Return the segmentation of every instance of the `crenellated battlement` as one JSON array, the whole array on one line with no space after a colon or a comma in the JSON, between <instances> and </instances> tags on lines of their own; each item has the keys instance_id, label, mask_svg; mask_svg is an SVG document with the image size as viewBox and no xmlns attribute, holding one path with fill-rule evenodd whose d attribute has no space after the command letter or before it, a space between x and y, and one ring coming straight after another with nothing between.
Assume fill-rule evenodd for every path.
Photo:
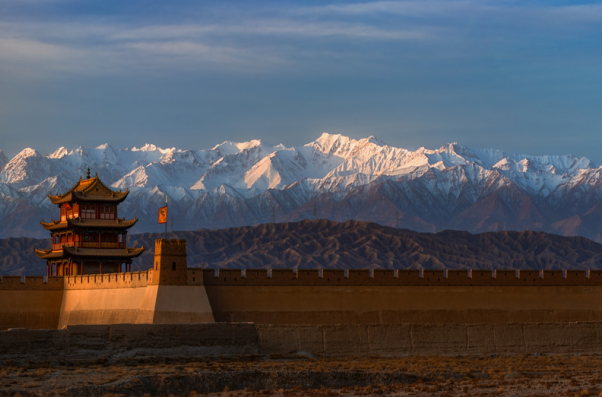
<instances>
[{"instance_id":1,"label":"crenellated battlement","mask_svg":"<svg viewBox=\"0 0 602 397\"><path fill-rule=\"evenodd\" d=\"M393 270L371 269L358 270L352 269L242 269L197 269L196 272L203 274L202 283L208 286L358 286L366 285L373 286L602 286L602 270L480 270L476 269L468 270L437 269L433 270ZM189 274L193 270L189 268Z\"/></svg>"},{"instance_id":2,"label":"crenellated battlement","mask_svg":"<svg viewBox=\"0 0 602 397\"><path fill-rule=\"evenodd\" d=\"M155 242L155 255L167 254L168 255L186 255L186 240L182 239L157 239Z\"/></svg>"},{"instance_id":3,"label":"crenellated battlement","mask_svg":"<svg viewBox=\"0 0 602 397\"><path fill-rule=\"evenodd\" d=\"M46 290L59 291L63 289L63 277L48 277L46 278L42 276L2 276L0 279L0 290L29 290L33 291L38 290Z\"/></svg>"},{"instance_id":4,"label":"crenellated battlement","mask_svg":"<svg viewBox=\"0 0 602 397\"><path fill-rule=\"evenodd\" d=\"M135 272L95 274L61 277L33 277L5 276L0 279L0 296L6 304L0 314L0 329L19 327L44 328L74 324L149 323L225 321L230 322L253 322L265 324L327 324L334 323L383 324L447 322L452 323L493 323L548 321L591 321L602 318L599 303L602 299L602 270L510 270L370 269L214 269L186 268L185 256L165 252L155 259L157 269Z\"/></svg>"},{"instance_id":5,"label":"crenellated battlement","mask_svg":"<svg viewBox=\"0 0 602 397\"><path fill-rule=\"evenodd\" d=\"M238 286L416 286L602 286L602 270L466 270L398 270L366 269L362 270L350 269L213 269L187 268L186 281L177 285ZM0 276L0 290L48 290L133 288L146 287L152 280L153 268L145 271L70 276L66 277L20 276Z\"/></svg>"},{"instance_id":6,"label":"crenellated battlement","mask_svg":"<svg viewBox=\"0 0 602 397\"><path fill-rule=\"evenodd\" d=\"M120 273L95 274L64 277L64 290L89 289L104 289L127 288L135 288L146 287L153 271L154 270L149 270L143 271Z\"/></svg>"}]
</instances>

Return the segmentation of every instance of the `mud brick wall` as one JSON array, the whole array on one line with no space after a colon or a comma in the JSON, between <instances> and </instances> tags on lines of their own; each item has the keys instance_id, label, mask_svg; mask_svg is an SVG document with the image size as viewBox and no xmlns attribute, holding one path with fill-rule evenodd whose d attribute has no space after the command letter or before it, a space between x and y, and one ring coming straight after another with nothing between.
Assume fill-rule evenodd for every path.
<instances>
[{"instance_id":1,"label":"mud brick wall","mask_svg":"<svg viewBox=\"0 0 602 397\"><path fill-rule=\"evenodd\" d=\"M146 287L153 270L148 270L144 271L117 273L95 274L64 277L64 288L67 290L83 290L102 289L133 288Z\"/></svg>"},{"instance_id":2,"label":"mud brick wall","mask_svg":"<svg viewBox=\"0 0 602 397\"><path fill-rule=\"evenodd\" d=\"M349 270L337 269L333 270L307 269L195 269L199 273L203 273L203 281L205 285L218 286L602 286L602 270L581 271L569 270L480 270L385 270L379 269Z\"/></svg>"},{"instance_id":3,"label":"mud brick wall","mask_svg":"<svg viewBox=\"0 0 602 397\"><path fill-rule=\"evenodd\" d=\"M602 354L601 332L602 322L586 322L581 323L435 324L357 325L338 325L328 324L306 325L258 325L249 323L175 324L154 324L134 325L130 324L69 326L60 330L39 330L17 329L0 332L0 358L34 357L38 359L59 359L63 358L89 360L112 356L116 354L139 357L168 356L212 356L217 355L294 354L298 352L308 352L316 355L349 356L468 355L545 353L556 354Z\"/></svg>"},{"instance_id":4,"label":"mud brick wall","mask_svg":"<svg viewBox=\"0 0 602 397\"><path fill-rule=\"evenodd\" d=\"M409 324L387 325L257 325L261 354L287 354L300 351L306 351L317 355L344 356L355 355L359 356L453 355L520 354L535 353L573 354L577 353L602 354L601 323L529 323L509 324Z\"/></svg>"},{"instance_id":5,"label":"mud brick wall","mask_svg":"<svg viewBox=\"0 0 602 397\"><path fill-rule=\"evenodd\" d=\"M68 326L60 330L46 330L14 329L0 332L0 357L34 357L40 359L49 359L63 358L91 360L131 352L137 356L186 356L259 354L257 331L254 324L237 324L211 323L209 324L144 324L80 325Z\"/></svg>"},{"instance_id":6,"label":"mud brick wall","mask_svg":"<svg viewBox=\"0 0 602 397\"><path fill-rule=\"evenodd\" d=\"M0 329L15 328L55 328L58 321L63 293L64 282L62 277L49 277L46 282L42 276L7 276L2 276L0 280Z\"/></svg>"}]
</instances>

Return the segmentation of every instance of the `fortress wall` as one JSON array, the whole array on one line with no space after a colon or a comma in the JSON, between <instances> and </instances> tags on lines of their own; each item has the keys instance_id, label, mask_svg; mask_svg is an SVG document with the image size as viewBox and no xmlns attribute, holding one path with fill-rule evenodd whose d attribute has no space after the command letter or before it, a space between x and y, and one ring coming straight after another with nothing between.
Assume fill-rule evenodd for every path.
<instances>
[{"instance_id":1,"label":"fortress wall","mask_svg":"<svg viewBox=\"0 0 602 397\"><path fill-rule=\"evenodd\" d=\"M202 269L188 268L187 271L187 284L188 286L197 285L204 285L203 281L204 273Z\"/></svg>"},{"instance_id":2,"label":"fortress wall","mask_svg":"<svg viewBox=\"0 0 602 397\"><path fill-rule=\"evenodd\" d=\"M260 324L389 324L412 323L485 323L498 324L512 322L547 322L602 321L602 286L519 286L333 286L249 286L205 285L215 320L219 322L254 322Z\"/></svg>"},{"instance_id":3,"label":"fortress wall","mask_svg":"<svg viewBox=\"0 0 602 397\"><path fill-rule=\"evenodd\" d=\"M235 269L198 269L203 275L203 280L216 321L248 321L265 324L304 323L308 324L337 323L367 324L372 323L436 323L440 322L463 323L487 322L494 323L544 321L597 321L602 319L602 271L525 270L521 271L507 270L380 270L256 269L239 270Z\"/></svg>"},{"instance_id":4,"label":"fortress wall","mask_svg":"<svg viewBox=\"0 0 602 397\"><path fill-rule=\"evenodd\" d=\"M254 324L213 324L124 324L102 325L71 325L59 330L40 330L16 329L0 332L0 358L17 357L34 357L38 359L47 359L62 358L80 360L92 360L130 352L130 356L142 357L147 356L194 356L259 354L257 330Z\"/></svg>"},{"instance_id":5,"label":"fortress wall","mask_svg":"<svg viewBox=\"0 0 602 397\"><path fill-rule=\"evenodd\" d=\"M85 324L103 324L152 322L154 314L152 313L156 296L147 293L147 286L152 270L137 272L97 274L83 275L64 277L64 294L60 309L60 315L57 323L59 329L66 325ZM145 310L140 309L145 306Z\"/></svg>"},{"instance_id":6,"label":"fortress wall","mask_svg":"<svg viewBox=\"0 0 602 397\"><path fill-rule=\"evenodd\" d=\"M30 290L20 289L10 290L4 289L0 289L0 330L12 328L53 329L57 326L63 293L63 290L37 289Z\"/></svg>"},{"instance_id":7,"label":"fortress wall","mask_svg":"<svg viewBox=\"0 0 602 397\"><path fill-rule=\"evenodd\" d=\"M152 323L186 323L220 321L240 321L264 324L334 324L466 323L549 322L592 321L602 320L602 271L474 270L427 270L257 269L224 269L217 273L212 269L184 268L183 279L185 285L150 285L154 270L140 272L58 277L24 277L0 277L0 298L4 304L0 309L0 330L12 327L53 328L74 324Z\"/></svg>"},{"instance_id":8,"label":"fortress wall","mask_svg":"<svg viewBox=\"0 0 602 397\"><path fill-rule=\"evenodd\" d=\"M148 321L149 313L141 313L141 306L154 307L154 296L147 296L147 287L100 288L94 287L84 288L66 289L60 306L60 316L57 322L59 329L67 325L88 324L100 324L139 323L139 315ZM152 314L149 319L152 321Z\"/></svg>"},{"instance_id":9,"label":"fortress wall","mask_svg":"<svg viewBox=\"0 0 602 397\"><path fill-rule=\"evenodd\" d=\"M25 276L22 280L21 276L1 276L0 282L0 330L11 328L55 329L58 321L63 291L63 282L62 277L49 277L46 283L43 276Z\"/></svg>"},{"instance_id":10,"label":"fortress wall","mask_svg":"<svg viewBox=\"0 0 602 397\"><path fill-rule=\"evenodd\" d=\"M339 356L376 356L522 354L544 353L551 354L602 354L602 322L584 322L579 323L434 324L342 325L328 324L306 325L285 324L281 325L268 324L260 325L239 323L183 324L125 324L69 326L60 330L40 330L16 329L0 332L0 358L33 357L44 360L58 358L81 360L92 360L117 354L140 357L279 354L286 355L302 351L318 355Z\"/></svg>"},{"instance_id":11,"label":"fortress wall","mask_svg":"<svg viewBox=\"0 0 602 397\"><path fill-rule=\"evenodd\" d=\"M601 323L543 323L509 324L425 324L361 325L257 325L261 354L288 354L300 351L306 351L317 355L342 356L359 356L452 355L511 354L542 353L569 354L581 353L594 354L602 354Z\"/></svg>"},{"instance_id":12,"label":"fortress wall","mask_svg":"<svg viewBox=\"0 0 602 397\"><path fill-rule=\"evenodd\" d=\"M205 288L204 286L183 286L161 285L161 286L148 286L147 296L154 293L156 297L152 308L153 316L152 321L144 321L139 317L139 322L144 322L157 324L190 323L213 323L214 319Z\"/></svg>"},{"instance_id":13,"label":"fortress wall","mask_svg":"<svg viewBox=\"0 0 602 397\"><path fill-rule=\"evenodd\" d=\"M55 276L46 278L42 276L2 276L0 279L0 291L7 290L34 291L63 291L63 277L57 277Z\"/></svg>"},{"instance_id":14,"label":"fortress wall","mask_svg":"<svg viewBox=\"0 0 602 397\"><path fill-rule=\"evenodd\" d=\"M193 269L184 270L186 278L191 281L186 285L168 285L150 284L155 270L126 273L118 273L65 277L65 290L58 322L58 328L68 325L95 324L116 324L121 323L142 324L191 323L214 322L213 314L203 284L203 273Z\"/></svg>"},{"instance_id":15,"label":"fortress wall","mask_svg":"<svg viewBox=\"0 0 602 397\"><path fill-rule=\"evenodd\" d=\"M152 270L146 270L148 271L143 271L120 273L92 274L86 275L81 275L64 277L64 290L79 290L129 288L135 288L146 287L152 274Z\"/></svg>"},{"instance_id":16,"label":"fortress wall","mask_svg":"<svg viewBox=\"0 0 602 397\"><path fill-rule=\"evenodd\" d=\"M155 296L147 296L147 286L153 270L139 272L91 274L63 277L64 291L63 299L60 305L60 314L56 327L61 328L67 325L84 324L106 324L152 322L153 315L141 310L142 306L153 308Z\"/></svg>"},{"instance_id":17,"label":"fortress wall","mask_svg":"<svg viewBox=\"0 0 602 397\"><path fill-rule=\"evenodd\" d=\"M602 271L598 270L585 271L541 270L425 270L386 270L378 269L350 270L288 269L248 269L244 270L234 269L195 269L199 273L203 272L203 283L208 286L602 286Z\"/></svg>"}]
</instances>

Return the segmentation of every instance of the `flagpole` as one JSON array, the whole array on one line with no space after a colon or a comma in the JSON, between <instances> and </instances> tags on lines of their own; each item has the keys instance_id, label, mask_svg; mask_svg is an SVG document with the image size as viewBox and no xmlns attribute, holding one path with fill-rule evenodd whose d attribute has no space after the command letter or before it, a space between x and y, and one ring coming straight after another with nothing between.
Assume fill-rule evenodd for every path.
<instances>
[{"instance_id":1,"label":"flagpole","mask_svg":"<svg viewBox=\"0 0 602 397\"><path fill-rule=\"evenodd\" d=\"M167 239L166 235L167 237L167 220L166 218L165 227L165 231L164 238L165 240ZM166 214L167 212L167 205L168 207L167 200L167 196L168 198L167 194L165 194L166 206Z\"/></svg>"}]
</instances>

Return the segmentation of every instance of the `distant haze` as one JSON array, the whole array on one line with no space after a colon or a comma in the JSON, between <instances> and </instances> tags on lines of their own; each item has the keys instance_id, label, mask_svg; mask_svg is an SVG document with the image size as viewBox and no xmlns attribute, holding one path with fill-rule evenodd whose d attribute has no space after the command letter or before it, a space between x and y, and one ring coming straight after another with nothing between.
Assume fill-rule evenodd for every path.
<instances>
[{"instance_id":1,"label":"distant haze","mask_svg":"<svg viewBox=\"0 0 602 397\"><path fill-rule=\"evenodd\" d=\"M95 147L108 141L117 148L139 146L145 142L185 149L208 148L227 140L243 142L258 138L266 143L296 146L317 139L323 131L358 138L374 135L395 146L407 148L424 146L434 149L455 141L474 148L497 148L507 152L585 156L597 163L602 163L602 4L587 1L522 2L465 0L385 1L221 1L217 2L137 0L41 1L4 0L0 4L0 147L10 158L29 146L46 155L59 147Z\"/></svg>"}]
</instances>

